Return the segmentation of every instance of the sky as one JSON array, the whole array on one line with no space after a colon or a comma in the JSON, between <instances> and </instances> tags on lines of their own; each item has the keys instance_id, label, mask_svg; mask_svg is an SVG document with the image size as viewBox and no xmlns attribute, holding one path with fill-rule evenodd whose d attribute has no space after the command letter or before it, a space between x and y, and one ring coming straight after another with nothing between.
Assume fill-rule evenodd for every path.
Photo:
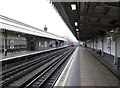
<instances>
[{"instance_id":1,"label":"sky","mask_svg":"<svg viewBox=\"0 0 120 88\"><path fill-rule=\"evenodd\" d=\"M43 29L45 26L46 25L48 29L48 32L56 34L60 36L68 36L75 41L77 41L76 39L69 29L61 18L57 12L54 8L54 7L51 3L50 4L48 0L0 0L0 15L6 16L19 21L33 26L43 30Z\"/></svg>"}]
</instances>

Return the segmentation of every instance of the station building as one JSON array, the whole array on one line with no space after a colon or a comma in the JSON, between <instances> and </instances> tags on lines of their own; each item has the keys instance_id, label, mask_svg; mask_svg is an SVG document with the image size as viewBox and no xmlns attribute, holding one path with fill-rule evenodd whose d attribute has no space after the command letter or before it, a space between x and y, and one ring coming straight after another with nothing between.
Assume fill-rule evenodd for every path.
<instances>
[{"instance_id":1,"label":"station building","mask_svg":"<svg viewBox=\"0 0 120 88\"><path fill-rule=\"evenodd\" d=\"M17 52L26 50L31 51L35 51L44 50L52 48L59 47L63 46L67 44L67 40L64 38L54 34L50 33L47 32L42 30L29 25L23 23L12 19L7 17L3 16L0 15L0 35L1 39L0 50L1 51L5 54L3 55L7 55L7 52Z\"/></svg>"}]
</instances>

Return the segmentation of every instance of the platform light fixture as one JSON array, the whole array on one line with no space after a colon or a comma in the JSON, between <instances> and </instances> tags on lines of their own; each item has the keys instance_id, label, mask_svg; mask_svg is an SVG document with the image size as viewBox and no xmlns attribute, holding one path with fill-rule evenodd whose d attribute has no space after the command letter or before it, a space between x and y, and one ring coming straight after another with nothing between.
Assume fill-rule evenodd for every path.
<instances>
[{"instance_id":1,"label":"platform light fixture","mask_svg":"<svg viewBox=\"0 0 120 88\"><path fill-rule=\"evenodd\" d=\"M75 26L78 26L78 22L75 22Z\"/></svg>"},{"instance_id":2,"label":"platform light fixture","mask_svg":"<svg viewBox=\"0 0 120 88\"><path fill-rule=\"evenodd\" d=\"M78 29L75 30L78 31Z\"/></svg>"},{"instance_id":3,"label":"platform light fixture","mask_svg":"<svg viewBox=\"0 0 120 88\"><path fill-rule=\"evenodd\" d=\"M109 31L112 33L115 31L113 30Z\"/></svg>"},{"instance_id":4,"label":"platform light fixture","mask_svg":"<svg viewBox=\"0 0 120 88\"><path fill-rule=\"evenodd\" d=\"M72 10L76 10L76 5L75 4L71 4L71 6Z\"/></svg>"},{"instance_id":5,"label":"platform light fixture","mask_svg":"<svg viewBox=\"0 0 120 88\"><path fill-rule=\"evenodd\" d=\"M79 34L79 32L76 33Z\"/></svg>"}]
</instances>

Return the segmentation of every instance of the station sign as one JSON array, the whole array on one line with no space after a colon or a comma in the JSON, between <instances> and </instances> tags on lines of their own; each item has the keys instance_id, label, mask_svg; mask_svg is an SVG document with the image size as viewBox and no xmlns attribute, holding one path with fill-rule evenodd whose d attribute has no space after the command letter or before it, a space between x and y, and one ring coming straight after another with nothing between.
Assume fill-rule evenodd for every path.
<instances>
[{"instance_id":1,"label":"station sign","mask_svg":"<svg viewBox=\"0 0 120 88\"><path fill-rule=\"evenodd\" d=\"M14 40L10 40L10 49L14 49Z\"/></svg>"}]
</instances>

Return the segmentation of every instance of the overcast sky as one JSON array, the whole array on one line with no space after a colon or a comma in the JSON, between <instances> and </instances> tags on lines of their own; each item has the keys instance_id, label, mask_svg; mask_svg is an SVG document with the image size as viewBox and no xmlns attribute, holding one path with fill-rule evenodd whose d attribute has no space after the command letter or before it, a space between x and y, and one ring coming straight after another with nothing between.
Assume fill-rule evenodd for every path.
<instances>
[{"instance_id":1,"label":"overcast sky","mask_svg":"<svg viewBox=\"0 0 120 88\"><path fill-rule=\"evenodd\" d=\"M0 14L14 19L25 23L30 25L34 26L43 30L44 26L47 25L48 31L49 32L62 36L69 36L71 39L76 40L76 39L66 25L58 14L57 12L52 5L48 0L0 0Z\"/></svg>"}]
</instances>

